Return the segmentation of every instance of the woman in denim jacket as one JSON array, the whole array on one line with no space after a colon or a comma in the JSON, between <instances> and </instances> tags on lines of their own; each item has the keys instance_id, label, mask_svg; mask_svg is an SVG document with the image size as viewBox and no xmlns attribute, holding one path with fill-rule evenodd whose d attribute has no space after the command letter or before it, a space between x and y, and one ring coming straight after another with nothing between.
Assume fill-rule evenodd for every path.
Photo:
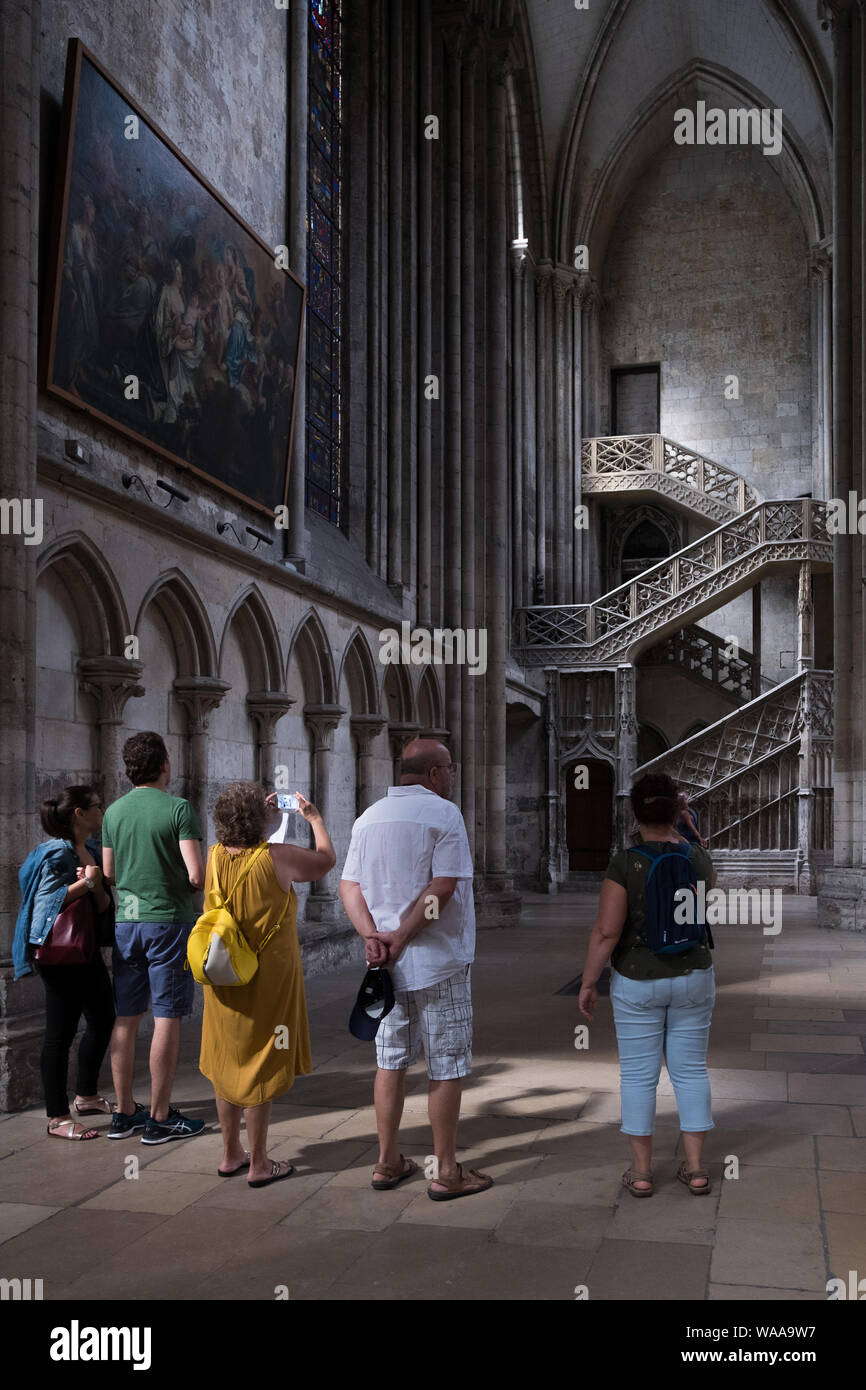
<instances>
[{"instance_id":1,"label":"woman in denim jacket","mask_svg":"<svg viewBox=\"0 0 866 1390\"><path fill-rule=\"evenodd\" d=\"M102 809L99 794L90 786L70 786L57 798L43 801L39 815L48 839L30 854L19 872L22 901L16 924L13 951L14 979L33 972L33 951L45 942L59 912L92 893L97 929L97 944L92 960L80 965L35 965L46 990L46 1033L40 1061L50 1136L73 1140L97 1138L100 1131L83 1127L70 1113L66 1088L69 1053L83 1012L87 1025L79 1047L76 1105L78 1115L112 1114L112 1104L97 1094L98 1074L109 1043L115 1017L111 982L98 945L102 928L114 910L111 898L104 886L98 858Z\"/></svg>"}]
</instances>

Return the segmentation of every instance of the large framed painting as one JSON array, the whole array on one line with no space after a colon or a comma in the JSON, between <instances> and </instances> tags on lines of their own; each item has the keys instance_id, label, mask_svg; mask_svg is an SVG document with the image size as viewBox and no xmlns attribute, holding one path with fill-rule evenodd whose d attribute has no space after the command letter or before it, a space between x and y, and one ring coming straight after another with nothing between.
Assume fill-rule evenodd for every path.
<instances>
[{"instance_id":1,"label":"large framed painting","mask_svg":"<svg viewBox=\"0 0 866 1390\"><path fill-rule=\"evenodd\" d=\"M248 227L76 38L69 43L53 251L54 281L44 342L43 375L45 389L270 514L286 501L306 296L303 281L282 266L283 255Z\"/></svg>"}]
</instances>

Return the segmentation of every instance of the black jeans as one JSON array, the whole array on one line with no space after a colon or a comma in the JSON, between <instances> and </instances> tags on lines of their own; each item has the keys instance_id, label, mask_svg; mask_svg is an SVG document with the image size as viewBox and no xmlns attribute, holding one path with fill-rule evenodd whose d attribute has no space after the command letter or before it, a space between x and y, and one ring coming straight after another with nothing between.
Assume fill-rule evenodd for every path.
<instances>
[{"instance_id":1,"label":"black jeans","mask_svg":"<svg viewBox=\"0 0 866 1390\"><path fill-rule=\"evenodd\" d=\"M82 965L35 966L44 983L46 998L46 1029L40 1064L48 1118L69 1114L67 1087L69 1053L83 1012L86 1022L86 1028L78 1049L76 1093L82 1097L98 1094L98 1076L110 1039L115 1017L112 984L101 954L98 949L92 961Z\"/></svg>"}]
</instances>

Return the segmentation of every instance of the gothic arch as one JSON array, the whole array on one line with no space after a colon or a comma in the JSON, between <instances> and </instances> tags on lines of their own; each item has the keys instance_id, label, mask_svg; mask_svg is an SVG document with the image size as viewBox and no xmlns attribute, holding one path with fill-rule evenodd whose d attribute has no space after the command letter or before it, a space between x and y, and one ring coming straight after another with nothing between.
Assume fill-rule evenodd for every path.
<instances>
[{"instance_id":1,"label":"gothic arch","mask_svg":"<svg viewBox=\"0 0 866 1390\"><path fill-rule=\"evenodd\" d=\"M36 578L41 578L50 570L54 570L70 594L75 596L81 643L82 656L124 655L125 637L131 632L126 606L115 576L90 538L80 531L58 539L49 545L39 559Z\"/></svg>"},{"instance_id":2,"label":"gothic arch","mask_svg":"<svg viewBox=\"0 0 866 1390\"><path fill-rule=\"evenodd\" d=\"M249 689L259 691L281 691L283 687L283 674L284 668L279 638L272 614L257 585L251 584L234 602L225 623L220 644L219 666L222 670L227 636L234 623L249 673Z\"/></svg>"},{"instance_id":3,"label":"gothic arch","mask_svg":"<svg viewBox=\"0 0 866 1390\"><path fill-rule=\"evenodd\" d=\"M661 531L669 545L671 555L682 547L681 530L677 520L660 508L647 503L625 510L611 526L608 539L607 556L607 567L611 587L616 588L619 584L618 576L624 547L630 535L641 525L648 522Z\"/></svg>"},{"instance_id":4,"label":"gothic arch","mask_svg":"<svg viewBox=\"0 0 866 1390\"><path fill-rule=\"evenodd\" d=\"M440 686L432 667L428 665L422 669L416 696L418 715L422 730L444 729L445 719Z\"/></svg>"},{"instance_id":5,"label":"gothic arch","mask_svg":"<svg viewBox=\"0 0 866 1390\"><path fill-rule=\"evenodd\" d=\"M150 604L154 605L165 622L174 643L178 676L215 676L217 668L216 647L209 619L199 596L187 577L180 570L175 569L162 575L148 591L140 606L135 625L135 632L139 631L143 617Z\"/></svg>"},{"instance_id":6,"label":"gothic arch","mask_svg":"<svg viewBox=\"0 0 866 1390\"><path fill-rule=\"evenodd\" d=\"M406 668L403 664L389 664L386 670L383 688L387 706L386 712L390 724L405 724L416 723L415 705L411 683Z\"/></svg>"},{"instance_id":7,"label":"gothic arch","mask_svg":"<svg viewBox=\"0 0 866 1390\"><path fill-rule=\"evenodd\" d=\"M311 608L297 626L290 643L287 662L287 674L294 656L296 657L303 684L304 702L311 704L335 705L337 691L332 652L323 624L317 612Z\"/></svg>"},{"instance_id":8,"label":"gothic arch","mask_svg":"<svg viewBox=\"0 0 866 1390\"><path fill-rule=\"evenodd\" d=\"M612 196L604 190L615 163L629 164L626 153L642 125L646 126L664 101L681 103L683 84L698 71L722 77L726 92L753 105L775 107L781 103L768 100L753 83L731 71L694 58L668 77L640 104L640 110L614 112L611 125L624 133L614 150L608 148L593 190L578 189L582 164L591 164L593 152L587 149L589 124L596 90L603 86L603 71L635 0L613 0L605 15L582 73L577 74L577 91L571 116L565 125L553 190L552 236L556 259L570 261L570 250L575 240L591 245L583 231L574 238L576 203L584 213L592 203L593 211L580 221L591 225L602 199ZM825 155L829 158L831 115L828 79L821 56L799 19L779 0L765 0L764 8L782 32L782 46L794 51L798 60L796 68L804 77L804 99L825 139ZM801 144L795 155L800 178L811 184L807 147ZM635 170L622 169L619 174L630 183ZM829 221L829 206L823 206L821 223ZM812 242L822 239L828 229L813 233ZM600 264L596 247L596 256L591 261L595 274Z\"/></svg>"},{"instance_id":9,"label":"gothic arch","mask_svg":"<svg viewBox=\"0 0 866 1390\"><path fill-rule=\"evenodd\" d=\"M380 701L378 675L367 639L360 628L356 628L344 651L337 683L338 691L345 677L352 714L378 714Z\"/></svg>"},{"instance_id":10,"label":"gothic arch","mask_svg":"<svg viewBox=\"0 0 866 1390\"><path fill-rule=\"evenodd\" d=\"M620 128L618 138L608 151L578 209L570 208L568 223L574 216L572 236L565 232L566 240L588 245L593 273L600 278L611 231L632 187L653 154L670 138L674 111L682 105L686 91L716 91L721 102L772 109L774 103L763 93L729 70L704 60L693 61L661 82ZM799 215L808 245L821 241L828 233L829 212L809 165L809 154L796 133L788 129L777 163L780 178Z\"/></svg>"}]
</instances>

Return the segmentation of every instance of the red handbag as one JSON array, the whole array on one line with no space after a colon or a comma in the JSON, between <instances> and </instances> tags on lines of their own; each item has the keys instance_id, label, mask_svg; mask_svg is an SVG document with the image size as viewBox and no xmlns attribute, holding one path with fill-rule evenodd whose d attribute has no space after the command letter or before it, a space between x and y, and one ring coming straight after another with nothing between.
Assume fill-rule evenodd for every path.
<instances>
[{"instance_id":1,"label":"red handbag","mask_svg":"<svg viewBox=\"0 0 866 1390\"><path fill-rule=\"evenodd\" d=\"M58 914L44 943L35 950L34 957L39 965L78 965L87 963L93 958L95 947L95 927L93 906L90 892L74 902Z\"/></svg>"}]
</instances>

